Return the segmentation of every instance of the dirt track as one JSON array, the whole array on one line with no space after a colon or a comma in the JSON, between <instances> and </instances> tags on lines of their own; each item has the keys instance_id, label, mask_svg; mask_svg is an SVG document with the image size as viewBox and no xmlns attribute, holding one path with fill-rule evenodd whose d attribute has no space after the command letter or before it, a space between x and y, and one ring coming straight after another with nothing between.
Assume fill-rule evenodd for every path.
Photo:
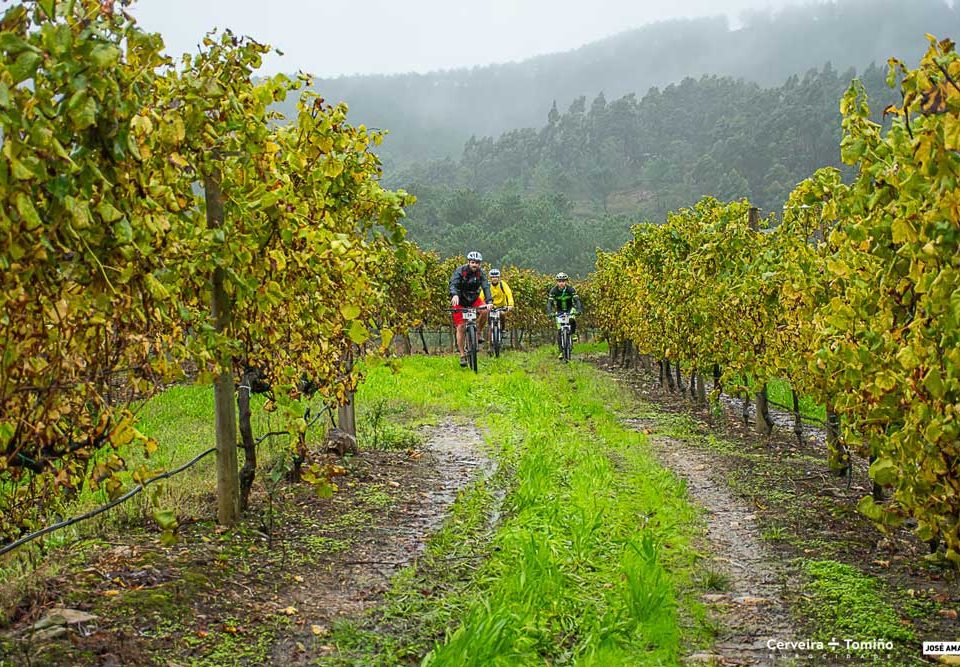
<instances>
[{"instance_id":1,"label":"dirt track","mask_svg":"<svg viewBox=\"0 0 960 667\"><path fill-rule=\"evenodd\" d=\"M730 492L724 480L716 477L722 472L714 458L681 441L658 434L659 424L653 419L630 419L625 422L635 429L647 433L661 463L687 482L688 493L693 501L704 510L707 526L706 549L711 553L708 568L729 578L729 590L707 594L703 597L723 626L721 637L709 654L693 654L686 659L729 665L778 665L777 655L767 648L767 639L782 640L797 637L787 605L781 595L784 572L775 566L775 558L763 544L754 513Z\"/></svg>"}]
</instances>

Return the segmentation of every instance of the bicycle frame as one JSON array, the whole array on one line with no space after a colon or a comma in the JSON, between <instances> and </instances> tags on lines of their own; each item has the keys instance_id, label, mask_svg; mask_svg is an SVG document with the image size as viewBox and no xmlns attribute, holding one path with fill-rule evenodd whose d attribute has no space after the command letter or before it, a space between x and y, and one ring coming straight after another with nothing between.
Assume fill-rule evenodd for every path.
<instances>
[{"instance_id":1,"label":"bicycle frame","mask_svg":"<svg viewBox=\"0 0 960 667\"><path fill-rule=\"evenodd\" d=\"M502 312L506 312L507 308L492 308L489 313L489 337L494 355L499 357L502 346L502 324L500 318Z\"/></svg>"},{"instance_id":2,"label":"bicycle frame","mask_svg":"<svg viewBox=\"0 0 960 667\"><path fill-rule=\"evenodd\" d=\"M572 338L569 312L562 312L555 315L558 333L557 343L564 361L569 362L572 352Z\"/></svg>"},{"instance_id":3,"label":"bicycle frame","mask_svg":"<svg viewBox=\"0 0 960 667\"><path fill-rule=\"evenodd\" d=\"M478 351L477 318L480 308L468 307L463 307L447 309L451 312L460 312L462 316L465 329L464 352L470 367L475 373L479 370L477 361Z\"/></svg>"}]
</instances>

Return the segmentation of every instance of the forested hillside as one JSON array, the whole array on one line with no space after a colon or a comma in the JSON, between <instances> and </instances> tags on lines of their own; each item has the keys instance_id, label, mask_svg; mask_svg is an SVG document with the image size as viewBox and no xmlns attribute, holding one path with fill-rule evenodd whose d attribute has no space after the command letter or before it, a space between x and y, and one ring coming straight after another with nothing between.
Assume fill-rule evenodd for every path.
<instances>
[{"instance_id":1,"label":"forested hillside","mask_svg":"<svg viewBox=\"0 0 960 667\"><path fill-rule=\"evenodd\" d=\"M562 53L546 55L519 62L420 74L352 76L317 81L316 88L330 101L346 100L356 121L391 131L379 152L387 167L433 158L459 155L464 142L472 135L495 135L513 128L539 125L554 100L562 110L583 94L590 99L602 92L611 100L633 92L641 96L652 86L662 87L688 76L717 75L741 78L767 86L779 85L790 76L830 61L839 72L853 66L861 70L872 62L883 63L890 55L913 60L922 54L924 33L949 34L960 25L957 6L949 7L944 0L844 0L788 8L775 14L761 13L746 14L736 29L723 17L670 21L644 26Z\"/></svg>"},{"instance_id":2,"label":"forested hillside","mask_svg":"<svg viewBox=\"0 0 960 667\"><path fill-rule=\"evenodd\" d=\"M830 64L789 79L779 87L765 88L740 80L712 76L651 90L639 100L633 93L608 103L602 94L589 103L581 96L563 113L552 107L542 128L509 131L498 138L469 139L460 160L441 160L410 168L396 178L418 197L418 204L408 210L407 226L416 241L447 254L461 253L466 246L478 246L496 262L524 264L548 271L561 265L576 273L586 273L592 266L596 247L611 249L627 239L630 224L645 218L662 219L665 212L710 193L726 200L747 197L767 211L779 210L791 189L811 171L823 165L840 166L839 144L841 129L838 101L857 73L852 69L839 74ZM899 98L885 83L886 70L872 65L859 75L868 92L872 108L879 111Z\"/></svg>"}]
</instances>

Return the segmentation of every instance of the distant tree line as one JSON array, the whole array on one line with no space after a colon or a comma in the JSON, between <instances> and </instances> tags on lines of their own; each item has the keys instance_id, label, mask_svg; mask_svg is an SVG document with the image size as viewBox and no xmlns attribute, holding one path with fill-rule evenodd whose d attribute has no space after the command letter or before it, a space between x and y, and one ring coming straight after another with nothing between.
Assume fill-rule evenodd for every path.
<instances>
[{"instance_id":1,"label":"distant tree line","mask_svg":"<svg viewBox=\"0 0 960 667\"><path fill-rule=\"evenodd\" d=\"M596 261L596 247L616 248L628 238L630 224L640 220L623 214L602 216L598 218L576 215L572 201L561 193L551 194L525 195L512 188L486 193L467 188L455 189L418 185L417 204L408 208L405 224L412 238L423 247L435 250L445 256L461 254L477 248L491 266L518 265L549 273L562 270L575 275L586 275Z\"/></svg>"},{"instance_id":2,"label":"distant tree line","mask_svg":"<svg viewBox=\"0 0 960 667\"><path fill-rule=\"evenodd\" d=\"M418 203L408 211L407 226L415 240L446 255L461 252L467 245L478 245L493 256L549 272L557 265L575 273L589 272L597 246L609 250L628 238L630 224L645 219L662 219L666 212L708 194L727 200L746 196L766 210L779 210L792 187L820 165L840 166L840 129L839 99L857 73L852 69L840 74L830 64L789 79L777 89L714 75L685 80L662 90L653 88L639 100L633 93L608 103L602 92L590 103L581 95L561 114L554 103L543 127L512 130L496 138L469 138L459 160L441 159L410 167L394 178L418 196ZM870 95L872 108L881 110L898 99L885 83L886 70L871 64L859 77Z\"/></svg>"}]
</instances>

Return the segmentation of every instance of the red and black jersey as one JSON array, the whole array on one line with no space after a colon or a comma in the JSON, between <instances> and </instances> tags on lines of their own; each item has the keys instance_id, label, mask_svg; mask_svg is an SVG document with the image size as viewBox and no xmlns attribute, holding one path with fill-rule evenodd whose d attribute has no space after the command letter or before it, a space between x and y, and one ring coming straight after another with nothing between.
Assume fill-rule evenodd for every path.
<instances>
[{"instance_id":1,"label":"red and black jersey","mask_svg":"<svg viewBox=\"0 0 960 667\"><path fill-rule=\"evenodd\" d=\"M452 274L449 285L450 296L458 296L462 305L475 303L482 290L487 303L492 302L489 282L482 269L472 270L470 266L466 264L459 267Z\"/></svg>"}]
</instances>

